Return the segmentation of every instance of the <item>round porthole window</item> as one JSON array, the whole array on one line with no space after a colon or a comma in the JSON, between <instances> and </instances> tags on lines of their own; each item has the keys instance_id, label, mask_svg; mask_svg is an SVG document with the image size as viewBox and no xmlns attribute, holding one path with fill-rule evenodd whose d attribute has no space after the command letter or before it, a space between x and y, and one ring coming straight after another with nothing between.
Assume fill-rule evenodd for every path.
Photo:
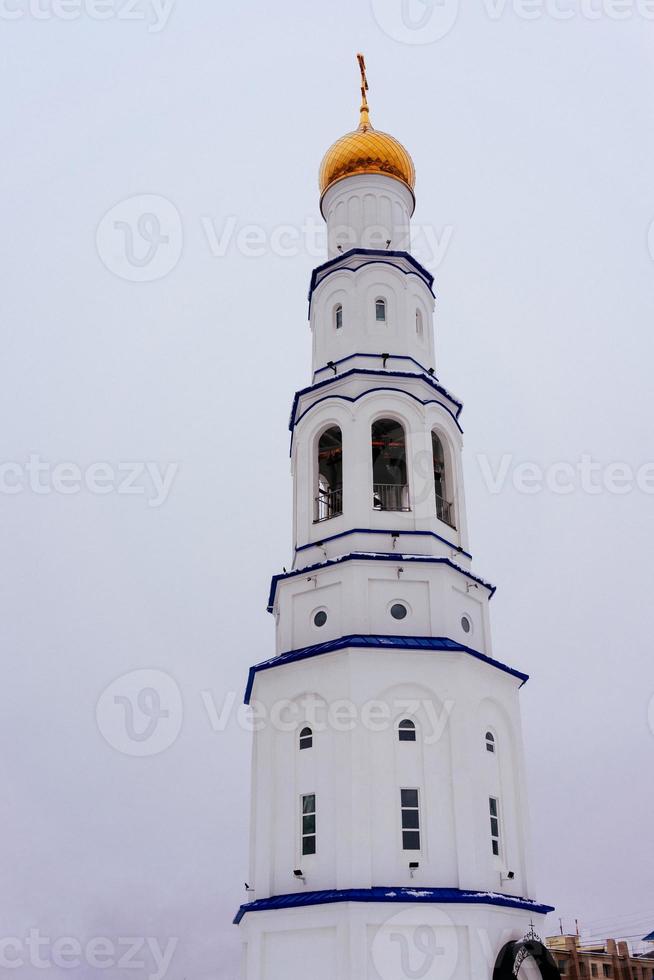
<instances>
[{"instance_id":1,"label":"round porthole window","mask_svg":"<svg viewBox=\"0 0 654 980\"><path fill-rule=\"evenodd\" d=\"M461 626L463 630L466 634L470 633L472 629L472 625L470 619L464 615L461 619Z\"/></svg>"},{"instance_id":2,"label":"round porthole window","mask_svg":"<svg viewBox=\"0 0 654 980\"><path fill-rule=\"evenodd\" d=\"M320 610L315 613L313 620L315 626L320 628L326 624L327 620L327 614L324 610Z\"/></svg>"},{"instance_id":3,"label":"round porthole window","mask_svg":"<svg viewBox=\"0 0 654 980\"><path fill-rule=\"evenodd\" d=\"M390 607L390 612L392 617L397 620L403 620L407 616L408 612L407 608L404 604L400 603L395 603Z\"/></svg>"}]
</instances>

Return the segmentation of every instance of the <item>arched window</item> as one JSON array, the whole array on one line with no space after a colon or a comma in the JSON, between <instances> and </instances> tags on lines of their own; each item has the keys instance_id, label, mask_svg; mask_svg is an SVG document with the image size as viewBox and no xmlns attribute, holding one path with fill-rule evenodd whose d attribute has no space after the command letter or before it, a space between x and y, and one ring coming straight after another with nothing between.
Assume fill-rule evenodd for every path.
<instances>
[{"instance_id":1,"label":"arched window","mask_svg":"<svg viewBox=\"0 0 654 980\"><path fill-rule=\"evenodd\" d=\"M417 309L416 312L416 333L421 339L423 335L423 321L422 312Z\"/></svg>"},{"instance_id":2,"label":"arched window","mask_svg":"<svg viewBox=\"0 0 654 980\"><path fill-rule=\"evenodd\" d=\"M313 735L311 727L305 727L300 731L299 742L299 746L300 750L308 749L312 748L313 742Z\"/></svg>"},{"instance_id":3,"label":"arched window","mask_svg":"<svg viewBox=\"0 0 654 980\"><path fill-rule=\"evenodd\" d=\"M373 506L376 510L387 511L410 511L409 502L404 428L397 421L389 419L381 419L373 423L371 433L373 478Z\"/></svg>"},{"instance_id":4,"label":"arched window","mask_svg":"<svg viewBox=\"0 0 654 980\"><path fill-rule=\"evenodd\" d=\"M400 742L416 742L416 727L414 722L409 719L404 719L399 723L398 730L398 738Z\"/></svg>"},{"instance_id":5,"label":"arched window","mask_svg":"<svg viewBox=\"0 0 654 980\"><path fill-rule=\"evenodd\" d=\"M341 429L337 426L331 426L323 432L318 441L317 448L317 480L316 495L314 501L314 523L318 523L342 514L342 436Z\"/></svg>"},{"instance_id":6,"label":"arched window","mask_svg":"<svg viewBox=\"0 0 654 980\"><path fill-rule=\"evenodd\" d=\"M335 329L341 329L343 325L343 308L342 304L337 304L334 309L334 323Z\"/></svg>"},{"instance_id":7,"label":"arched window","mask_svg":"<svg viewBox=\"0 0 654 980\"><path fill-rule=\"evenodd\" d=\"M386 322L386 301L382 298L378 298L375 302L375 318L377 322Z\"/></svg>"},{"instance_id":8,"label":"arched window","mask_svg":"<svg viewBox=\"0 0 654 980\"><path fill-rule=\"evenodd\" d=\"M496 749L496 742L495 737L491 731L487 731L485 737L486 750L491 753L495 753Z\"/></svg>"},{"instance_id":9,"label":"arched window","mask_svg":"<svg viewBox=\"0 0 654 980\"><path fill-rule=\"evenodd\" d=\"M433 468L434 475L435 499L437 518L455 529L454 506L450 495L451 491L446 472L445 455L443 445L438 435L432 431Z\"/></svg>"}]
</instances>

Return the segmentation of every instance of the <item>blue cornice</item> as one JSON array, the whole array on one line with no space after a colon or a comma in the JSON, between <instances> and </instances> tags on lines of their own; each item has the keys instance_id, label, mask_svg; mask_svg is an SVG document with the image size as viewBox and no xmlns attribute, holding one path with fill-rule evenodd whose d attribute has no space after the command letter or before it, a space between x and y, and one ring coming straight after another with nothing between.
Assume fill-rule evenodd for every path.
<instances>
[{"instance_id":1,"label":"blue cornice","mask_svg":"<svg viewBox=\"0 0 654 980\"><path fill-rule=\"evenodd\" d=\"M410 563L445 564L469 579L489 590L491 599L496 591L496 587L470 572L463 569L447 557L419 556L390 553L381 553L351 552L351 553L308 566L304 568L277 574L272 577L267 610L272 613L278 583L283 580L305 575L310 572L325 569L346 562L354 560L383 561Z\"/></svg>"},{"instance_id":2,"label":"blue cornice","mask_svg":"<svg viewBox=\"0 0 654 980\"><path fill-rule=\"evenodd\" d=\"M418 275L429 289L430 293L434 295L433 288L434 276L409 253L405 251L391 251L384 249L370 249L352 248L315 268L312 272L308 296L309 307L310 311L313 293L319 284L317 280L321 273L328 273L321 279L321 283L332 272L344 270L354 272L368 265L381 262L392 266L405 275ZM347 266L346 261L355 256L370 256L372 261L363 263L353 268ZM408 271L395 264L387 261L388 257L404 259L413 267L413 271Z\"/></svg>"},{"instance_id":3,"label":"blue cornice","mask_svg":"<svg viewBox=\"0 0 654 980\"><path fill-rule=\"evenodd\" d=\"M261 672L344 649L394 649L451 652L464 653L520 680L522 687L529 679L529 675L511 667L457 641L444 637L409 637L405 636L352 634L319 644L293 650L252 666L249 671L244 703L249 705L256 675Z\"/></svg>"},{"instance_id":4,"label":"blue cornice","mask_svg":"<svg viewBox=\"0 0 654 980\"><path fill-rule=\"evenodd\" d=\"M456 544L434 532L426 530L389 530L381 528L376 529L366 528L354 528L333 535L321 538L319 542L310 542L306 544L295 548L296 553L324 544L331 541L355 534L374 534L396 536L428 536L436 539L450 547L466 557L472 560L472 555Z\"/></svg>"},{"instance_id":5,"label":"blue cornice","mask_svg":"<svg viewBox=\"0 0 654 980\"><path fill-rule=\"evenodd\" d=\"M452 418L460 432L464 432L458 420L463 405L440 385L433 381L431 377L407 372L376 371L369 369L359 369L355 368L342 374L314 384L295 393L289 421L289 429L291 433L291 453L292 449L294 430L298 423L321 402L330 399L347 401L352 404L373 391L390 391L401 394L414 400L424 406L428 404L437 404L447 412ZM300 398L304 395L330 385L336 380L346 379L355 375L368 376L379 378L409 378L422 381L429 385L458 407L455 415L447 405L436 399L423 399L404 389L381 385L376 385L370 388L356 396L351 396L334 393L330 393L321 398L316 399L297 419L295 415Z\"/></svg>"},{"instance_id":6,"label":"blue cornice","mask_svg":"<svg viewBox=\"0 0 654 980\"><path fill-rule=\"evenodd\" d=\"M289 429L293 429L293 420L298 401L302 396L321 389L332 384L337 380L341 380L358 375L367 377L386 378L406 378L422 381L437 391L457 407L456 418L460 415L464 405L426 372L422 375L411 372L392 371L357 368L353 368L345 372L315 383L297 391L294 396Z\"/></svg>"},{"instance_id":7,"label":"blue cornice","mask_svg":"<svg viewBox=\"0 0 654 980\"><path fill-rule=\"evenodd\" d=\"M483 891L462 890L457 888L437 888L376 887L365 889L345 889L304 892L275 896L241 905L233 923L238 925L247 913L272 910L284 910L310 906L350 902L363 903L445 904L487 905L505 908L518 909L544 915L554 911L554 907L541 904L526 898Z\"/></svg>"},{"instance_id":8,"label":"blue cornice","mask_svg":"<svg viewBox=\"0 0 654 980\"><path fill-rule=\"evenodd\" d=\"M423 373L428 375L438 382L438 378L434 375L430 375L430 369L423 365L412 357L408 355L373 353L366 353L356 352L333 362L333 366L337 367L341 364L355 358L368 358L382 360L400 360L409 361L418 367ZM332 366L326 365L313 372L314 378L318 374L332 370ZM333 378L328 379L333 381Z\"/></svg>"}]
</instances>

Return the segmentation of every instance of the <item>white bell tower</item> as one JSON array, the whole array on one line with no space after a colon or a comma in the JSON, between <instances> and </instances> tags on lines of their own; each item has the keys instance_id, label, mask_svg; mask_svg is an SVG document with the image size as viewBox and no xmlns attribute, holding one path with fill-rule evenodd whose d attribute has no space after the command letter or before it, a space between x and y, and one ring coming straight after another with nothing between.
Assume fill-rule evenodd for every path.
<instances>
[{"instance_id":1,"label":"white bell tower","mask_svg":"<svg viewBox=\"0 0 654 980\"><path fill-rule=\"evenodd\" d=\"M462 466L461 404L435 376L433 277L410 254L410 220L414 206L415 167L403 145L370 125L364 59L359 55L362 77L361 125L330 147L320 167L321 209L328 227L329 259L312 273L309 318L313 339L313 382L295 394L291 418L294 495L294 558L291 571L274 576L268 604L276 625L276 657L251 667L246 698L256 705L252 782L249 893L236 918L243 933L244 980L488 980L504 944L519 939L551 909L534 901L528 856L526 791L518 691L528 677L493 656L488 609L495 588L473 571L466 524Z\"/></svg>"}]
</instances>

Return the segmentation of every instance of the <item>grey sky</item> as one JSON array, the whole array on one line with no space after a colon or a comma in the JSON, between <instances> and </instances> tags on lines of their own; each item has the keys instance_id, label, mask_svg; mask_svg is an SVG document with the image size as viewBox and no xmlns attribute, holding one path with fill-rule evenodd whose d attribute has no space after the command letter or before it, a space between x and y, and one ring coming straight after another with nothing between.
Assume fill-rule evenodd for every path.
<instances>
[{"instance_id":1,"label":"grey sky","mask_svg":"<svg viewBox=\"0 0 654 980\"><path fill-rule=\"evenodd\" d=\"M213 730L201 692L210 692L219 710L229 692L243 693L248 665L273 654L273 622L264 610L270 576L291 560L291 512L287 420L293 390L309 382L308 278L316 259L300 247L296 256L248 255L231 240L223 256L212 255L207 227L220 236L229 220L267 230L318 220L317 168L326 146L357 123L356 52L367 53L372 123L401 139L412 153L418 174L416 222L450 241L437 273L437 376L465 402L467 502L476 572L500 586L492 605L495 655L533 675L522 696L539 898L596 932L619 925L627 936L654 928L652 731L647 719L654 686L652 662L653 494L517 493L510 472L502 492L489 493L477 456L548 465L589 455L604 466L620 460L636 468L652 460L654 267L647 234L654 215L654 22L638 12L619 22L607 2L599 19L522 18L512 4L468 3L447 36L423 45L388 35L397 1L227 4L178 0L162 30L149 30L155 16L125 20L118 1L109 19L37 17L24 0L2 6L3 246L0 461L89 464L151 461L180 467L163 506L148 506L147 493L0 493L2 539L0 632L5 663L1 718L3 751L1 935L23 939L33 927L47 937L178 937L169 978L234 980L238 970L238 933L230 924L246 880L250 737L233 719L221 733ZM111 680L140 667L173 676L183 699L183 724L174 744L156 756L131 757L111 747L96 726L96 703ZM129 282L108 270L96 248L96 230L109 208L136 195L162 195L181 215L184 248L174 269L154 282ZM115 978L125 971L85 964L47 975ZM15 976L44 975L29 964ZM24 16L6 19L20 2Z\"/></svg>"}]
</instances>

